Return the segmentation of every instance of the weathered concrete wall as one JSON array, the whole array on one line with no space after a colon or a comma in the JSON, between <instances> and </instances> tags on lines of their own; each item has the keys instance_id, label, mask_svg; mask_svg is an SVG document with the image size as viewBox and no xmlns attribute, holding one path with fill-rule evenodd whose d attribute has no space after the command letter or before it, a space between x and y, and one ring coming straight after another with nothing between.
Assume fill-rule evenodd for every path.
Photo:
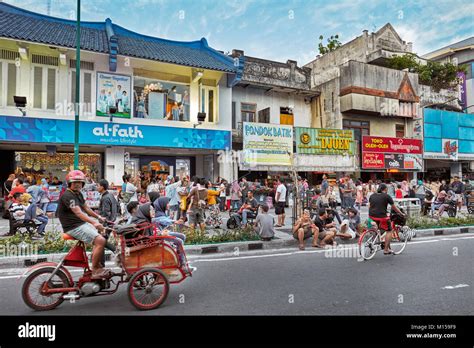
<instances>
[{"instance_id":1,"label":"weathered concrete wall","mask_svg":"<svg viewBox=\"0 0 474 348\"><path fill-rule=\"evenodd\" d=\"M349 86L355 86L391 92L397 92L404 77L407 74L411 84L416 94L419 95L419 91L418 74L411 73L406 73L406 72L374 65L367 64L355 61L349 61L346 65L341 66L340 87L342 89Z\"/></svg>"},{"instance_id":2,"label":"weathered concrete wall","mask_svg":"<svg viewBox=\"0 0 474 348\"><path fill-rule=\"evenodd\" d=\"M241 83L245 83L292 88L299 89L310 89L310 80L311 70L308 68L303 68L297 67L297 62L289 60L286 64L284 63L265 60L252 57L246 57L243 77Z\"/></svg>"},{"instance_id":3,"label":"weathered concrete wall","mask_svg":"<svg viewBox=\"0 0 474 348\"><path fill-rule=\"evenodd\" d=\"M388 23L376 32L369 35L367 30L364 30L362 35L343 45L334 51L318 57L314 60L304 66L312 69L311 87L315 87L327 81L335 78L339 76L339 66L344 64L351 60L367 63L370 59L374 59L374 54L378 51L385 51L402 53L412 51L412 44L402 40L391 25ZM386 56L382 53L379 53L380 56Z\"/></svg>"},{"instance_id":4,"label":"weathered concrete wall","mask_svg":"<svg viewBox=\"0 0 474 348\"><path fill-rule=\"evenodd\" d=\"M450 90L443 89L438 92L433 91L433 89L429 86L420 84L420 106L422 107L433 104L439 104L444 103L449 100L455 98L457 98L446 104L458 108L459 105L456 99L460 98L459 94L457 90L450 91Z\"/></svg>"},{"instance_id":5,"label":"weathered concrete wall","mask_svg":"<svg viewBox=\"0 0 474 348\"><path fill-rule=\"evenodd\" d=\"M232 96L232 101L236 103L236 122L238 123L242 121L241 116L241 103L253 103L257 104L256 108L258 117L258 111L268 108L270 108L270 123L280 124L280 107L293 107L294 119L294 125L307 127L311 126L311 105L305 101L304 97L288 93L282 93L273 91L267 92L263 89L249 86L245 88L240 86L233 87Z\"/></svg>"}]
</instances>

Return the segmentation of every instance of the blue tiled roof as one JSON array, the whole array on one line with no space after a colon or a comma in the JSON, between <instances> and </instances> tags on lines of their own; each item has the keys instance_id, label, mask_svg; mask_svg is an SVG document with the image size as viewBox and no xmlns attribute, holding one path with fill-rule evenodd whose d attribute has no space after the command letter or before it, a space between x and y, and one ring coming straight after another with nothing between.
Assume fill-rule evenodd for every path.
<instances>
[{"instance_id":1,"label":"blue tiled roof","mask_svg":"<svg viewBox=\"0 0 474 348\"><path fill-rule=\"evenodd\" d=\"M193 67L227 72L232 73L237 73L239 68L234 65L234 61L229 57L215 50L208 46L206 39L190 42L182 42L162 39L139 34L112 23L109 18L103 22L81 22L81 49L90 51L115 54L115 46L119 46L116 52L120 55L140 58ZM75 21L52 17L32 12L0 2L0 37L71 48L75 48L75 41L76 25Z\"/></svg>"}]
</instances>

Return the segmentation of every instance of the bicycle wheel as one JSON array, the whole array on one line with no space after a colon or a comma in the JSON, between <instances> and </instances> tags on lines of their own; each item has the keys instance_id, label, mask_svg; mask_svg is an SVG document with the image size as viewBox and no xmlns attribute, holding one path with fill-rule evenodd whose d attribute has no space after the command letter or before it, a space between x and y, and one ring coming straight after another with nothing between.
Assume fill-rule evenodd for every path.
<instances>
[{"instance_id":1,"label":"bicycle wheel","mask_svg":"<svg viewBox=\"0 0 474 348\"><path fill-rule=\"evenodd\" d=\"M158 308L167 298L169 291L169 281L165 273L163 273L160 269L154 268L145 268L135 273L129 281L128 292L130 302L139 310L150 310Z\"/></svg>"},{"instance_id":2,"label":"bicycle wheel","mask_svg":"<svg viewBox=\"0 0 474 348\"><path fill-rule=\"evenodd\" d=\"M407 243L410 238L410 230L408 226L404 226L402 227L396 226L396 228L392 233L392 240L390 244L390 247L393 251L395 255L398 255L402 253L406 247Z\"/></svg>"},{"instance_id":3,"label":"bicycle wheel","mask_svg":"<svg viewBox=\"0 0 474 348\"><path fill-rule=\"evenodd\" d=\"M366 260L372 259L375 255L380 246L380 243L378 243L378 234L376 230L366 230L360 237L358 242L359 246L359 252L360 256Z\"/></svg>"},{"instance_id":4,"label":"bicycle wheel","mask_svg":"<svg viewBox=\"0 0 474 348\"><path fill-rule=\"evenodd\" d=\"M43 294L42 290L44 285L55 269L54 267L47 267L45 268L41 268L35 271L28 276L22 286L22 298L26 305L35 310L40 311L44 311L53 309L60 305L63 301L63 297L66 293ZM73 285L69 284L69 280L66 274L62 270L58 270L53 278L49 281L48 288L67 288Z\"/></svg>"}]
</instances>

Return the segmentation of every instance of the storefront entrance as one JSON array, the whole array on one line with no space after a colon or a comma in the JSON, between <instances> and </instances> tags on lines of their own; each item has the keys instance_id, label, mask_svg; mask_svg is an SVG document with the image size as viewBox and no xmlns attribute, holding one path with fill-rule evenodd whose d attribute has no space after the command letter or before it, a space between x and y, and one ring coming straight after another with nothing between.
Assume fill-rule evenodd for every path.
<instances>
[{"instance_id":1,"label":"storefront entrance","mask_svg":"<svg viewBox=\"0 0 474 348\"><path fill-rule=\"evenodd\" d=\"M146 155L140 156L133 156L127 161L125 161L125 172L133 176L137 175L141 173L154 178L166 179L168 175L179 176L179 177L195 175L195 157L177 157Z\"/></svg>"}]
</instances>

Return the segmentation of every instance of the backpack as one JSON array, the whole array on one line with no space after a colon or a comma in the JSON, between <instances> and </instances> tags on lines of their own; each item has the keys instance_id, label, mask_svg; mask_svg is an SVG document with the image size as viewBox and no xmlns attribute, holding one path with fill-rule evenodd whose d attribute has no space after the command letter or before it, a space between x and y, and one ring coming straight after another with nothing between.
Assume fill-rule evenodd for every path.
<instances>
[{"instance_id":1,"label":"backpack","mask_svg":"<svg viewBox=\"0 0 474 348\"><path fill-rule=\"evenodd\" d=\"M122 202L126 204L128 204L133 195L132 193L122 192L121 191Z\"/></svg>"}]
</instances>

